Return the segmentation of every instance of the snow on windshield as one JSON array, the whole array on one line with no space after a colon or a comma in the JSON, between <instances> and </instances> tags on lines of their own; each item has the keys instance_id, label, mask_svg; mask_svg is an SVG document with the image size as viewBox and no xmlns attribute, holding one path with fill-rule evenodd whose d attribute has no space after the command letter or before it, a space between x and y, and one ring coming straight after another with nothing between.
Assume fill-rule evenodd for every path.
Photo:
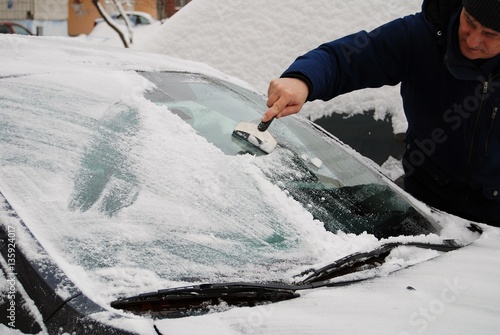
<instances>
[{"instance_id":1,"label":"snow on windshield","mask_svg":"<svg viewBox=\"0 0 500 335\"><path fill-rule=\"evenodd\" d=\"M178 116L144 98L142 93L152 85L135 72L99 72L88 71L3 79L0 85L2 96L11 97L0 102L0 110L2 119L0 177L1 191L49 253L85 293L99 302L108 302L120 295L128 295L189 282L251 280L281 280L311 265L331 261L360 246L377 244L377 240L371 235L335 235L325 231L323 225L293 199L267 180L254 161L259 158L251 155L228 156L199 135Z\"/></svg>"}]
</instances>

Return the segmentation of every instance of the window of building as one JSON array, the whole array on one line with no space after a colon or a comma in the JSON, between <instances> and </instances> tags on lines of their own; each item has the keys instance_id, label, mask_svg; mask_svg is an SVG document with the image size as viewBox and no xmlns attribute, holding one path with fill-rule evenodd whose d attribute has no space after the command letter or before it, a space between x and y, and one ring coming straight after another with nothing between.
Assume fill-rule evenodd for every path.
<instances>
[{"instance_id":1,"label":"window of building","mask_svg":"<svg viewBox=\"0 0 500 335\"><path fill-rule=\"evenodd\" d=\"M186 5L186 4L191 1L189 0L175 0L175 3L176 9L179 9Z\"/></svg>"}]
</instances>

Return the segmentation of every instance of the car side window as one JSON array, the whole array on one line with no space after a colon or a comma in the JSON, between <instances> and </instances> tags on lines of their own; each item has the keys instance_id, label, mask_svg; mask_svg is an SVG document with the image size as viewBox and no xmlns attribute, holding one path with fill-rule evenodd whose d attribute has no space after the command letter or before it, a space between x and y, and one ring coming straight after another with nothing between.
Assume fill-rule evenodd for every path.
<instances>
[{"instance_id":1,"label":"car side window","mask_svg":"<svg viewBox=\"0 0 500 335\"><path fill-rule=\"evenodd\" d=\"M0 24L0 33L7 34L11 33L10 32L10 30L8 26L4 24Z\"/></svg>"},{"instance_id":2,"label":"car side window","mask_svg":"<svg viewBox=\"0 0 500 335\"><path fill-rule=\"evenodd\" d=\"M149 22L146 18L138 16L137 18L137 22L138 24L142 24L144 25L149 24Z\"/></svg>"}]
</instances>

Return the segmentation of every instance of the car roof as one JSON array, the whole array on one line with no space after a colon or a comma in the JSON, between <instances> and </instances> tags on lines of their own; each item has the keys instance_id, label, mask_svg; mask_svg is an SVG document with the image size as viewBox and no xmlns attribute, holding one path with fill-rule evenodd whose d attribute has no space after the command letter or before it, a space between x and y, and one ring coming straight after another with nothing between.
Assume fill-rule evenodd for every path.
<instances>
[{"instance_id":1,"label":"car roof","mask_svg":"<svg viewBox=\"0 0 500 335\"><path fill-rule=\"evenodd\" d=\"M203 74L234 83L250 90L254 90L249 84L235 77L226 74L206 64L158 54L148 53L127 49L122 49L93 44L77 38L71 39L55 37L42 37L35 39L30 39L25 36L9 36L7 40L0 41L7 48L18 54L22 54L23 58L13 59L7 59L3 66L2 76L14 76L40 73L50 71L73 70L79 65L90 69L110 69L156 71L176 71ZM72 61L64 64L53 59L68 58ZM33 53L34 50L45 50L45 52ZM88 62L90 57L93 62Z\"/></svg>"}]
</instances>

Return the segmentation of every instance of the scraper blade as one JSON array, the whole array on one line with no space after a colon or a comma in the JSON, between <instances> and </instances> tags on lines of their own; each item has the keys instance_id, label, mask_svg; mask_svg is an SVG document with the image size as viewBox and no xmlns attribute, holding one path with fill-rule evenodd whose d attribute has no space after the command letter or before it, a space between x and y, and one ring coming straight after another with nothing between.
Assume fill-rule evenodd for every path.
<instances>
[{"instance_id":1,"label":"scraper blade","mask_svg":"<svg viewBox=\"0 0 500 335\"><path fill-rule=\"evenodd\" d=\"M276 141L270 133L266 130L272 120L265 123L263 122L259 125L251 123L245 122L240 122L233 131L232 135L245 141L257 147L266 153L270 153L274 150L277 145Z\"/></svg>"}]
</instances>

